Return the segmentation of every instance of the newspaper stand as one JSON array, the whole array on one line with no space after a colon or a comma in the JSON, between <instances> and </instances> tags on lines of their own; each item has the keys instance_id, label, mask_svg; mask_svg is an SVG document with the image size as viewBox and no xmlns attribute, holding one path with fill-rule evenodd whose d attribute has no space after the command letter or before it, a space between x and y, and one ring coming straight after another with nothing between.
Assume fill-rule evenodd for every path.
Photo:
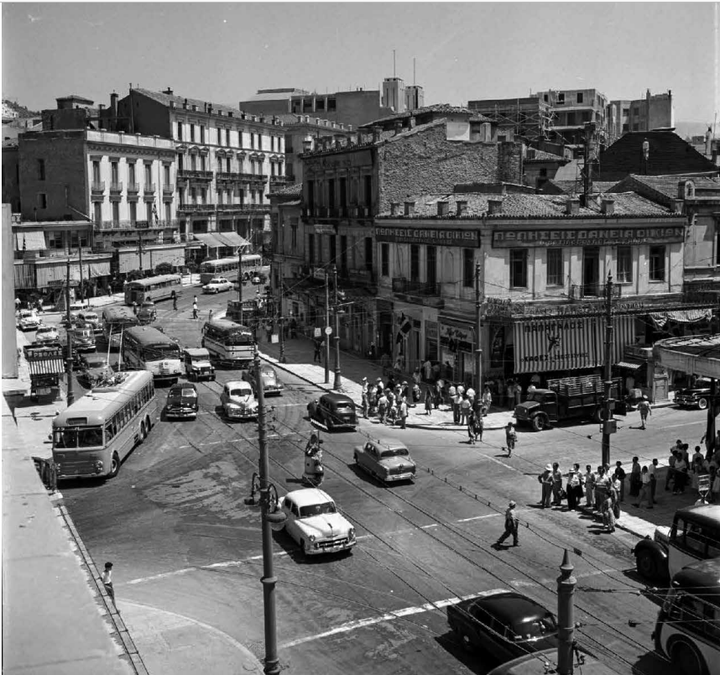
<instances>
[{"instance_id":1,"label":"newspaper stand","mask_svg":"<svg viewBox=\"0 0 720 675\"><path fill-rule=\"evenodd\" d=\"M62 348L58 346L36 346L30 345L24 347L25 358L28 363L31 381L31 398L36 401L39 396L52 394L52 387L59 387L59 376L64 373L65 367Z\"/></svg>"}]
</instances>

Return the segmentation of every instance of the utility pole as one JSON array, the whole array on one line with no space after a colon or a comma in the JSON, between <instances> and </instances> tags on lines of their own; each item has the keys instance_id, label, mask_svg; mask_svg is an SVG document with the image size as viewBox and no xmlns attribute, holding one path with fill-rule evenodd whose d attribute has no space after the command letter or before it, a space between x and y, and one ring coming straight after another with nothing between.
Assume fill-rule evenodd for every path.
<instances>
[{"instance_id":1,"label":"utility pole","mask_svg":"<svg viewBox=\"0 0 720 675\"><path fill-rule=\"evenodd\" d=\"M481 316L482 306L480 285L481 271L481 265L480 261L476 261L475 272L475 290L476 312L475 332L476 336L475 384L476 394L476 401L479 401L482 395L482 335Z\"/></svg>"},{"instance_id":2,"label":"utility pole","mask_svg":"<svg viewBox=\"0 0 720 675\"><path fill-rule=\"evenodd\" d=\"M338 279L337 266L333 264L334 292L334 320L335 356L334 379L333 389L340 392L342 384L341 378L340 355L339 317L339 300Z\"/></svg>"},{"instance_id":3,"label":"utility pole","mask_svg":"<svg viewBox=\"0 0 720 675\"><path fill-rule=\"evenodd\" d=\"M67 403L69 407L74 402L73 375L72 344L72 339L70 319L70 282L71 278L70 267L70 253L68 250L68 255L66 275L66 285L65 294L66 304L66 326L67 348L66 370L67 376Z\"/></svg>"},{"instance_id":4,"label":"utility pole","mask_svg":"<svg viewBox=\"0 0 720 675\"><path fill-rule=\"evenodd\" d=\"M142 232L140 228L138 228L138 243L139 265L139 270L144 277L143 260L143 251L142 247L143 245L143 241Z\"/></svg>"},{"instance_id":5,"label":"utility pole","mask_svg":"<svg viewBox=\"0 0 720 675\"><path fill-rule=\"evenodd\" d=\"M612 399L612 371L613 326L612 307L612 301L613 285L612 276L609 272L605 289L605 311L606 319L604 365L604 413L601 420L602 428L602 465L610 465L610 435L614 433L616 424L613 418L614 401Z\"/></svg>"},{"instance_id":6,"label":"utility pole","mask_svg":"<svg viewBox=\"0 0 720 675\"><path fill-rule=\"evenodd\" d=\"M79 234L78 238L79 248L79 266L80 278L79 283L80 301L81 305L84 305L84 301L83 276L82 253L82 242Z\"/></svg>"},{"instance_id":7,"label":"utility pole","mask_svg":"<svg viewBox=\"0 0 720 675\"><path fill-rule=\"evenodd\" d=\"M558 588L558 650L557 671L558 675L573 675L573 648L575 623L574 618L574 595L577 579L571 575L575 568L570 561L569 552L565 549L562 563L560 567L561 573L557 580Z\"/></svg>"},{"instance_id":8,"label":"utility pole","mask_svg":"<svg viewBox=\"0 0 720 675\"><path fill-rule=\"evenodd\" d=\"M244 325L243 296L243 280L242 257L242 247L238 247L238 272L237 276L238 286L238 297L240 317L240 324Z\"/></svg>"},{"instance_id":9,"label":"utility pole","mask_svg":"<svg viewBox=\"0 0 720 675\"><path fill-rule=\"evenodd\" d=\"M325 335L324 339L325 345L325 362L324 367L325 383L329 384L329 371L330 349L330 336L331 332L329 310L329 274L327 269L325 269Z\"/></svg>"},{"instance_id":10,"label":"utility pole","mask_svg":"<svg viewBox=\"0 0 720 675\"><path fill-rule=\"evenodd\" d=\"M590 191L591 179L590 148L591 136L594 130L594 126L593 123L585 123L584 150L583 184L583 198L580 204L584 207L587 206L587 202Z\"/></svg>"}]
</instances>

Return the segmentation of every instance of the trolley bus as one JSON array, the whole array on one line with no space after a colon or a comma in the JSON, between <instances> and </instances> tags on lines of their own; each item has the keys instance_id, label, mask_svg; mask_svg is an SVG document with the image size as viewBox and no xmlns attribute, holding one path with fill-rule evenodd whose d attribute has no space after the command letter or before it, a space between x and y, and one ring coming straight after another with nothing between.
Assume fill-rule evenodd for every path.
<instances>
[{"instance_id":1,"label":"trolley bus","mask_svg":"<svg viewBox=\"0 0 720 675\"><path fill-rule=\"evenodd\" d=\"M227 278L232 281L236 281L238 274L238 256L205 261L200 266L200 281L202 285L209 283L211 279L217 276L222 276ZM269 266L262 266L262 257L257 254L242 255L242 277L247 280L251 279L253 274L257 273L266 277L269 277Z\"/></svg>"},{"instance_id":2,"label":"trolley bus","mask_svg":"<svg viewBox=\"0 0 720 675\"><path fill-rule=\"evenodd\" d=\"M137 316L127 307L112 306L104 309L102 314L103 330L103 335L106 342L110 348L119 349L121 343L123 332L127 329L138 325L139 322Z\"/></svg>"},{"instance_id":3,"label":"trolley bus","mask_svg":"<svg viewBox=\"0 0 720 675\"><path fill-rule=\"evenodd\" d=\"M126 305L130 306L135 302L138 306L149 297L154 302L161 300L168 299L175 295L179 297L182 291L182 277L178 274L170 274L157 276L126 282L124 286L124 300Z\"/></svg>"},{"instance_id":4,"label":"trolley bus","mask_svg":"<svg viewBox=\"0 0 720 675\"><path fill-rule=\"evenodd\" d=\"M126 369L138 369L150 371L156 381L167 381L176 382L181 372L181 350L178 344L162 332L156 328L147 325L130 328L124 332L121 348L123 363Z\"/></svg>"},{"instance_id":5,"label":"trolley bus","mask_svg":"<svg viewBox=\"0 0 720 675\"><path fill-rule=\"evenodd\" d=\"M144 371L115 374L112 383L94 389L80 398L53 419L52 452L59 479L80 478L114 477L118 473L121 463L139 442L144 440L158 419L158 409L152 375Z\"/></svg>"},{"instance_id":6,"label":"trolley bus","mask_svg":"<svg viewBox=\"0 0 720 675\"><path fill-rule=\"evenodd\" d=\"M212 319L204 324L202 331L202 346L208 350L212 360L221 365L239 369L247 367L254 357L254 344L253 335L250 329L227 319Z\"/></svg>"},{"instance_id":7,"label":"trolley bus","mask_svg":"<svg viewBox=\"0 0 720 675\"><path fill-rule=\"evenodd\" d=\"M720 675L720 561L716 558L688 565L674 575L670 589L659 613L653 637L656 650L667 657L674 667L674 672L684 675Z\"/></svg>"}]
</instances>

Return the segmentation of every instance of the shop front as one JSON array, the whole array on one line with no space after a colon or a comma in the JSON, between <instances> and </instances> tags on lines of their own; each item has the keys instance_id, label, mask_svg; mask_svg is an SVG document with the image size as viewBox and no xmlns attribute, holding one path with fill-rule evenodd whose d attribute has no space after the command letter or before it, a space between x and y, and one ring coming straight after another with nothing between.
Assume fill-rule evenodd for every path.
<instances>
[{"instance_id":1,"label":"shop front","mask_svg":"<svg viewBox=\"0 0 720 675\"><path fill-rule=\"evenodd\" d=\"M474 324L456 317L441 314L439 318L439 351L442 375L452 381L461 381L469 385L473 383L475 370L475 328Z\"/></svg>"}]
</instances>

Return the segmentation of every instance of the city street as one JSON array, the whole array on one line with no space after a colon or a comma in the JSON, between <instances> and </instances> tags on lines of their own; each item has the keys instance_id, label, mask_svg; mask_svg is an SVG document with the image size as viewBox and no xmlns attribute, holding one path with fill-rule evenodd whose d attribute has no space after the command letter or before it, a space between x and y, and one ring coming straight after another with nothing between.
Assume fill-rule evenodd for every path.
<instances>
[{"instance_id":1,"label":"city street","mask_svg":"<svg viewBox=\"0 0 720 675\"><path fill-rule=\"evenodd\" d=\"M624 531L603 535L591 518L557 509L539 511L537 475L553 455L566 469L572 461L600 463L600 440L596 425L588 424L535 433L523 430L513 458L504 456L502 430L487 431L482 445L468 445L464 431L383 428L374 420L366 420L353 432L322 433L326 476L323 486L356 528L359 540L352 553L304 560L294 542L284 532L274 534L280 664L292 673L336 673L362 666L363 672L388 673L486 672L495 664L480 654L468 654L448 630L444 608L449 602L495 588L513 588L529 594L556 612L556 582L564 548L570 549L577 579L576 620L583 623L576 638L585 647L609 661L618 672L670 673L669 667L652 655L651 633L660 602L635 575L631 548L637 539ZM236 371L219 370L217 382L198 383L201 411L196 421L161 421L124 464L118 477L105 483L73 482L61 484L65 503L87 548L96 561L113 560L118 605L132 632L132 606L146 605L207 625L263 657L260 509L244 505L259 458L256 423L226 423L217 413L222 383L239 375ZM267 398L272 479L281 495L300 486L304 446L312 428L306 417L306 405L320 390L297 378L282 373L287 388L282 398ZM633 454L665 460L669 446L678 436L695 445L703 434L704 412L657 408L647 431L636 430L638 420L628 416L613 439L612 457L628 461ZM420 468L415 482L385 487L354 469L351 450L370 436L403 439ZM158 305L158 324L185 346L198 346L201 322L190 319L193 289L186 289L175 313L168 302ZM519 548L491 549L503 529L503 512L510 498L519 502L521 527ZM198 296L202 316L224 309L228 295ZM162 404L167 391L159 388L157 395ZM188 649L188 672L192 666L192 649ZM144 655L150 668L153 654Z\"/></svg>"}]
</instances>

